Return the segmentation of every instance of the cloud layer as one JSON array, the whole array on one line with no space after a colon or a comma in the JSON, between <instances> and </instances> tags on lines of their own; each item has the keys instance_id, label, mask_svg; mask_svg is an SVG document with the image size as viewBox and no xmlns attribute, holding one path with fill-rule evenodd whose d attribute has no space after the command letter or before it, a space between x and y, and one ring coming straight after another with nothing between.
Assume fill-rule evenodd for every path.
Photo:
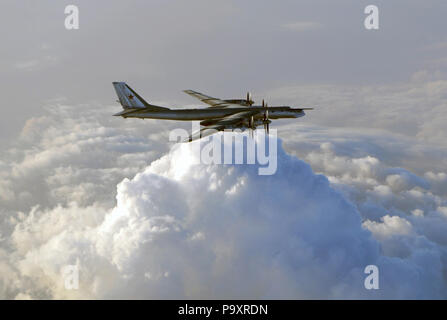
<instances>
[{"instance_id":1,"label":"cloud layer","mask_svg":"<svg viewBox=\"0 0 447 320\"><path fill-rule=\"evenodd\" d=\"M443 239L429 239L418 228L431 235L432 219L444 222L445 215L442 206L427 219L420 211L415 212L413 220L382 208L367 217L362 204L367 204L368 200L356 201L356 190L371 190L372 204L395 200L393 195L417 188L428 188L425 180L402 170L382 169L377 158L349 159L336 157L328 144L307 157L318 167L332 166L324 170L333 175L328 177L339 191L335 190L325 176L315 174L307 163L286 154L280 145L278 152L278 173L272 176L259 176L255 165L197 165L191 144L176 145L167 153L130 179L125 179L117 186L115 206L107 208L106 201L85 201L84 206L75 201L46 208L33 207L30 212L19 214L10 221L11 231L8 246L1 251L2 295L8 298L435 298L445 297ZM61 269L74 263L80 267L80 290L65 290ZM369 264L378 265L381 272L380 291L369 291L364 288L364 269ZM379 189L370 180L375 178L387 185ZM335 181L339 170L345 172L345 181ZM414 192L406 195L415 201L424 197ZM67 148L68 152L77 153L76 148ZM423 223L414 223L419 218Z\"/></svg>"}]
</instances>

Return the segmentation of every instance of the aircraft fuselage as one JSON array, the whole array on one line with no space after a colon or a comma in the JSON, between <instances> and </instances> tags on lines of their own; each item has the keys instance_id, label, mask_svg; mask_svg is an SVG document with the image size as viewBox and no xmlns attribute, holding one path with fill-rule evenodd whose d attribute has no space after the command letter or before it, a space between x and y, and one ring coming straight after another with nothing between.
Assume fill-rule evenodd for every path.
<instances>
[{"instance_id":1,"label":"aircraft fuselage","mask_svg":"<svg viewBox=\"0 0 447 320\"><path fill-rule=\"evenodd\" d=\"M125 110L116 116L121 116L125 118L141 118L158 119L182 121L189 121L202 120L217 119L241 112L259 110L259 112L252 117L257 118L262 118L266 109L268 112L269 119L292 118L297 118L305 115L302 109L294 109L290 107L271 107L265 108L261 106L250 106L252 107L228 108L218 108L196 109L167 109L150 111L146 110L130 109Z\"/></svg>"}]
</instances>

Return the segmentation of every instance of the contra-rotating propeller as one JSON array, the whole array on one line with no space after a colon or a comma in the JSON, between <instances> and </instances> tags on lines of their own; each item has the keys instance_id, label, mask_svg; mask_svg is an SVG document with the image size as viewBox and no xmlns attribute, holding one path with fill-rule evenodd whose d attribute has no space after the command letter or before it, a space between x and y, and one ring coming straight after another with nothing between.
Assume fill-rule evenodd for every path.
<instances>
[{"instance_id":1,"label":"contra-rotating propeller","mask_svg":"<svg viewBox=\"0 0 447 320\"><path fill-rule=\"evenodd\" d=\"M252 106L254 103L255 102L251 99L251 95L249 91L248 93L247 91L246 102L248 106Z\"/></svg>"},{"instance_id":2,"label":"contra-rotating propeller","mask_svg":"<svg viewBox=\"0 0 447 320\"><path fill-rule=\"evenodd\" d=\"M264 102L264 99L262 102L262 106L264 109L264 115L263 119L264 129L267 134L269 134L269 123L270 123L268 111L268 107L267 103Z\"/></svg>"}]
</instances>

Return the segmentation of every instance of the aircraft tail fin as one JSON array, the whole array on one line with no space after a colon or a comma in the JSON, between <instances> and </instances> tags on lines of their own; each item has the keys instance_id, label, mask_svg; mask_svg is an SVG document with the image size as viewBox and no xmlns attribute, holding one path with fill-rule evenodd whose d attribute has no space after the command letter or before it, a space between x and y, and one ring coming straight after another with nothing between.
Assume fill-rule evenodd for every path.
<instances>
[{"instance_id":1,"label":"aircraft tail fin","mask_svg":"<svg viewBox=\"0 0 447 320\"><path fill-rule=\"evenodd\" d=\"M118 96L120 103L125 110L130 108L134 109L139 108L147 108L155 110L165 110L169 108L165 108L149 104L139 95L131 88L124 82L113 82L113 85Z\"/></svg>"}]
</instances>

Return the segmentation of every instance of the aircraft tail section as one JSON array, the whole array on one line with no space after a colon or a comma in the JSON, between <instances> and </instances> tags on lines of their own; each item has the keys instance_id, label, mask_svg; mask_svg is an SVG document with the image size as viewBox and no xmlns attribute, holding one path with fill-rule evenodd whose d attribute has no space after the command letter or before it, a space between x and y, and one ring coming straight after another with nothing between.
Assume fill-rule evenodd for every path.
<instances>
[{"instance_id":1,"label":"aircraft tail section","mask_svg":"<svg viewBox=\"0 0 447 320\"><path fill-rule=\"evenodd\" d=\"M120 103L124 109L134 109L143 108L155 110L167 110L168 108L161 107L149 104L139 95L131 88L124 82L113 82L113 85L117 94Z\"/></svg>"}]
</instances>

